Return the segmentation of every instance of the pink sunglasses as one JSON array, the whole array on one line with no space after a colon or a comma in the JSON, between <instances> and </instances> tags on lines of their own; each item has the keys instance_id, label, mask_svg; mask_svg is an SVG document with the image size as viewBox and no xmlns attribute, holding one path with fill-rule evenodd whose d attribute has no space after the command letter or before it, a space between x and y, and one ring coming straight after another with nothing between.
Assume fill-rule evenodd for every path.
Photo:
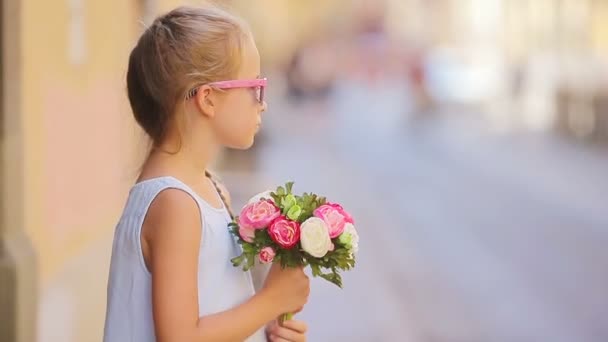
<instances>
[{"instance_id":1,"label":"pink sunglasses","mask_svg":"<svg viewBox=\"0 0 608 342\"><path fill-rule=\"evenodd\" d=\"M267 85L267 78L261 78L263 79L239 80L234 80L220 81L207 84L212 87L220 89L250 88L256 88L256 99L261 105L264 100L264 96L265 88ZM198 91L202 85L196 87L191 89L186 95L185 99L187 100L195 96Z\"/></svg>"}]
</instances>

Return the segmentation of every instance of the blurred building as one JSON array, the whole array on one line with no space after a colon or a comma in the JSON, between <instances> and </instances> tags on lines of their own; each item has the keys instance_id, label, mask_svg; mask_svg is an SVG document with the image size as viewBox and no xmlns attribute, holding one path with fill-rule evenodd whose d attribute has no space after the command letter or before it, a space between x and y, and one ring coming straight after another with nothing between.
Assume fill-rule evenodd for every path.
<instances>
[{"instance_id":1,"label":"blurred building","mask_svg":"<svg viewBox=\"0 0 608 342\"><path fill-rule=\"evenodd\" d=\"M427 72L431 82L433 95L440 101L480 105L490 121L506 129L555 131L576 137L594 139L608 137L608 113L606 95L608 80L608 3L604 1L582 0L551 0L529 1L505 0L469 0L465 1L445 0L422 1L418 0L396 1L387 1L392 7L389 18L391 26L406 37L421 43L428 49Z\"/></svg>"}]
</instances>

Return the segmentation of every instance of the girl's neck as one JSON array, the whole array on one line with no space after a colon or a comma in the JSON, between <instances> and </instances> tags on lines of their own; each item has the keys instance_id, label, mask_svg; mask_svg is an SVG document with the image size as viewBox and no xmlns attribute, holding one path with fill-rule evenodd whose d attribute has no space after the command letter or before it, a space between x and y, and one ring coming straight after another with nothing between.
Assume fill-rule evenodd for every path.
<instances>
[{"instance_id":1,"label":"girl's neck","mask_svg":"<svg viewBox=\"0 0 608 342\"><path fill-rule=\"evenodd\" d=\"M205 148L193 148L193 146L182 146L179 149L171 145L162 144L152 150L144 166L141 178L150 178L169 175L175 176L186 182L198 182L207 170L219 151L219 147L213 147L209 145Z\"/></svg>"}]
</instances>

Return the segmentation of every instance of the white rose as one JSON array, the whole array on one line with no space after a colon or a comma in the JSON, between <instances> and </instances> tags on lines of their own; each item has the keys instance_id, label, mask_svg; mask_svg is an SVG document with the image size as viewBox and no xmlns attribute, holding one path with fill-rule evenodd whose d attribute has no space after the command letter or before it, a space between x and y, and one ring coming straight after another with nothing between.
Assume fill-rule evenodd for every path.
<instances>
[{"instance_id":1,"label":"white rose","mask_svg":"<svg viewBox=\"0 0 608 342\"><path fill-rule=\"evenodd\" d=\"M351 242L352 250L353 253L357 253L358 251L359 236L353 224L349 223L347 223L344 230L343 234L350 234L351 238Z\"/></svg>"},{"instance_id":2,"label":"white rose","mask_svg":"<svg viewBox=\"0 0 608 342\"><path fill-rule=\"evenodd\" d=\"M331 248L332 244L329 234L328 227L322 219L315 217L311 217L303 223L302 222L300 235L301 245L304 251L313 256L319 258L324 257Z\"/></svg>"},{"instance_id":3,"label":"white rose","mask_svg":"<svg viewBox=\"0 0 608 342\"><path fill-rule=\"evenodd\" d=\"M262 199L266 199L271 201L274 202L274 200L271 195L272 191L268 190L268 191L263 192L256 195L249 200L247 204L250 204L258 202L262 200Z\"/></svg>"}]
</instances>

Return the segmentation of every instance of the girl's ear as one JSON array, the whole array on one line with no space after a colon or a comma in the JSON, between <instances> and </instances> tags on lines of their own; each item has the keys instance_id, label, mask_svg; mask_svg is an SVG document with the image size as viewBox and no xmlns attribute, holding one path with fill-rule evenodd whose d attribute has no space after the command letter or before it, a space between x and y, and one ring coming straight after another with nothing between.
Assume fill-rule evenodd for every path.
<instances>
[{"instance_id":1,"label":"girl's ear","mask_svg":"<svg viewBox=\"0 0 608 342\"><path fill-rule=\"evenodd\" d=\"M215 117L218 99L215 95L212 88L207 85L203 85L199 87L199 88L194 98L196 102L197 107L202 114L210 118Z\"/></svg>"}]
</instances>

